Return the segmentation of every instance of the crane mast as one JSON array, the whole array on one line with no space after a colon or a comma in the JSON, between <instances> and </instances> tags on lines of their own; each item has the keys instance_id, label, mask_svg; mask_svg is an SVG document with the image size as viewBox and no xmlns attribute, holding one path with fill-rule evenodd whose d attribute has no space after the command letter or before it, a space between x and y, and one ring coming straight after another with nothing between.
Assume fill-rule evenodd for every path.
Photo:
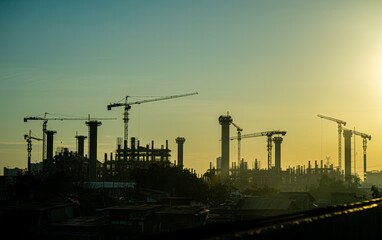
<instances>
[{"instance_id":1,"label":"crane mast","mask_svg":"<svg viewBox=\"0 0 382 240\"><path fill-rule=\"evenodd\" d=\"M40 141L44 140L39 138L33 137L32 138L31 131L30 129L28 136L26 133L24 136L25 141L26 139L27 144L28 158L27 169L30 174L31 168L31 159L32 143L32 139L35 140Z\"/></svg>"},{"instance_id":2,"label":"crane mast","mask_svg":"<svg viewBox=\"0 0 382 240\"><path fill-rule=\"evenodd\" d=\"M233 122L232 121L232 125L234 125L236 127L237 131L238 148L238 167L240 167L241 159L241 132L244 130L238 126L238 125Z\"/></svg>"},{"instance_id":3,"label":"crane mast","mask_svg":"<svg viewBox=\"0 0 382 240\"><path fill-rule=\"evenodd\" d=\"M364 162L364 182L366 179L366 173L367 167L366 162L367 158L366 160L367 141L369 140L370 142L371 138L371 135L370 135L356 131L355 130L353 131L354 135L356 135L360 136L363 140L363 154L364 160L363 158Z\"/></svg>"},{"instance_id":4,"label":"crane mast","mask_svg":"<svg viewBox=\"0 0 382 240\"><path fill-rule=\"evenodd\" d=\"M336 122L338 125L338 166L340 171L341 169L341 163L342 163L341 159L342 147L341 141L342 135L341 137L342 131L342 125L345 126L346 126L346 122L341 120L330 117L325 116L320 114L317 115L317 116L324 119Z\"/></svg>"},{"instance_id":5,"label":"crane mast","mask_svg":"<svg viewBox=\"0 0 382 240\"><path fill-rule=\"evenodd\" d=\"M123 118L124 126L124 146L125 150L127 148L128 136L128 132L129 112L130 108L131 110L131 105L140 104L145 103L158 101L171 99L189 96L199 94L196 92L192 93L190 93L178 95L169 96L158 98L144 100L132 102L128 102L128 98L131 96L127 96L124 98L125 102L123 103L118 102L116 103L111 103L107 106L107 110L110 110L115 107L119 107L123 106L124 108Z\"/></svg>"}]
</instances>

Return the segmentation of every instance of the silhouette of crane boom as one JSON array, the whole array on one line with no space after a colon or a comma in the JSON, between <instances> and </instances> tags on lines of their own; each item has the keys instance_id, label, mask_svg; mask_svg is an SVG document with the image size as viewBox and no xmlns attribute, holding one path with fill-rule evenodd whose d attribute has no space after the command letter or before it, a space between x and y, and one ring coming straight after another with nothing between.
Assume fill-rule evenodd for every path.
<instances>
[{"instance_id":1,"label":"silhouette of crane boom","mask_svg":"<svg viewBox=\"0 0 382 240\"><path fill-rule=\"evenodd\" d=\"M131 105L140 104L158 101L171 99L189 96L198 94L199 93L196 92L192 93L169 96L158 98L144 100L132 102L128 102L128 98L131 96L127 96L124 98L125 102L123 103L111 103L107 106L107 110L110 110L115 107L124 107L123 122L124 120L124 147L127 148L128 134L129 109L130 110L131 109Z\"/></svg>"},{"instance_id":2,"label":"silhouette of crane boom","mask_svg":"<svg viewBox=\"0 0 382 240\"><path fill-rule=\"evenodd\" d=\"M259 137L263 136L267 136L267 142L268 160L268 169L271 169L272 165L272 136L276 134L281 134L283 137L286 133L286 131L274 130L272 131L268 131L255 133L240 135L241 139L246 138ZM238 137L231 137L230 140L234 140L239 138Z\"/></svg>"}]
</instances>

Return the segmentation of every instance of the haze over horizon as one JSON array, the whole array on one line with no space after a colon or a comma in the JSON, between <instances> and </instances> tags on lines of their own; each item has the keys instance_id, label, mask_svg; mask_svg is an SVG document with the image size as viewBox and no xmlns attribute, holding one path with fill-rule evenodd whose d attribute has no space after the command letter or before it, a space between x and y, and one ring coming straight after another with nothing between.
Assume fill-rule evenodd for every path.
<instances>
[{"instance_id":1,"label":"haze over horizon","mask_svg":"<svg viewBox=\"0 0 382 240\"><path fill-rule=\"evenodd\" d=\"M107 111L106 106L127 96L168 96L198 91L199 95L132 106L129 125L129 137L137 137L143 146L154 140L157 148L168 139L173 161L176 157L176 136L186 137L184 148L184 163L186 168L193 168L200 174L204 173L220 154L220 128L218 117L229 112L235 123L244 129L243 134L279 129L287 132L281 147L281 167L307 165L308 160L324 160L328 156L333 164L337 166L337 124L318 118L317 113L347 121L347 128L372 135L367 148L368 170L381 170L382 142L382 46L382 1L132 1L21 1L0 1L0 27L2 35L0 39L0 176L4 167L27 168L27 146L23 137L30 129L35 137L42 137L42 121L23 122L23 117L40 115L46 112L68 116L118 118L118 120L102 121L98 137L98 160L103 161L104 154L115 151L117 137L123 137L122 108ZM56 130L55 147L68 147L75 152L75 134L87 135L87 127L83 121L48 121L48 129ZM266 137L259 137L242 140L242 156L251 166L255 158L261 161L261 167L267 167ZM356 137L357 173L362 174L362 138ZM32 163L41 161L41 142L33 142ZM231 162L237 161L237 141L231 141ZM231 137L237 133L232 125Z\"/></svg>"}]
</instances>

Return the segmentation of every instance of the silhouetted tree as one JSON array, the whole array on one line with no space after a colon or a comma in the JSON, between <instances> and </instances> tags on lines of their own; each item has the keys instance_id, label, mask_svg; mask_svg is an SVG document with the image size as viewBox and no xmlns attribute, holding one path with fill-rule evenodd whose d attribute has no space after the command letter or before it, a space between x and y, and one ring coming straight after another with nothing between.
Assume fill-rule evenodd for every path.
<instances>
[{"instance_id":1,"label":"silhouetted tree","mask_svg":"<svg viewBox=\"0 0 382 240\"><path fill-rule=\"evenodd\" d=\"M378 188L374 185L372 185L371 190L373 199L374 198L378 198L382 197L382 192L378 190Z\"/></svg>"},{"instance_id":2,"label":"silhouetted tree","mask_svg":"<svg viewBox=\"0 0 382 240\"><path fill-rule=\"evenodd\" d=\"M165 191L170 193L175 196L190 197L196 200L205 202L207 198L208 185L202 180L204 179L199 178L194 174L189 171L177 166L171 166L167 164L160 162L153 162L146 168L136 168L132 170L131 174L132 180L136 182L138 188L150 188Z\"/></svg>"},{"instance_id":3,"label":"silhouetted tree","mask_svg":"<svg viewBox=\"0 0 382 240\"><path fill-rule=\"evenodd\" d=\"M355 193L360 199L358 200L363 200L365 197L365 193L358 189L360 185L360 180L358 177L354 176L349 176L345 178L345 181L340 178L329 177L328 175L322 175L319 180L317 186L311 186L309 191L316 199L323 198L329 199L332 192L344 192Z\"/></svg>"}]
</instances>

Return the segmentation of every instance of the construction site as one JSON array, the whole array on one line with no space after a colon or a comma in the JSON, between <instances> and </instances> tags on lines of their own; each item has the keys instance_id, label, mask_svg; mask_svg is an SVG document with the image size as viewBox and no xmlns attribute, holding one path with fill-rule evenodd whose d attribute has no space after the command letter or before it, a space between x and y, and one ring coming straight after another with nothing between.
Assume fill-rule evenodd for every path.
<instances>
[{"instance_id":1,"label":"construction site","mask_svg":"<svg viewBox=\"0 0 382 240\"><path fill-rule=\"evenodd\" d=\"M98 156L98 130L104 122L116 118L75 118L51 116L46 112L43 116L25 117L23 122L42 121L42 138L35 137L31 131L23 136L27 146L27 170L4 168L5 177L11 186L10 177L18 177L45 176L50 181L50 176L69 176L72 184L81 190L76 193L68 192L64 199L50 207L42 207L40 202L34 207L26 207L22 204L1 209L4 218L14 222L25 213L25 208L32 209L33 214L41 214L41 209L46 209L46 216L65 206L65 214L55 220L42 218L49 224L34 223L46 227L37 229L40 237L64 236L68 228L76 236L81 236L91 240L95 229L101 227L109 230L98 231L97 236L109 236L104 239L118 239L122 237L167 232L187 228L241 220L255 219L310 210L335 204L345 204L368 198L351 191L358 191L358 177L352 169L353 164L351 137L360 136L363 140L363 186L381 183L381 173L367 172L366 143L372 139L370 135L345 128L346 122L335 118L319 115L317 117L336 123L338 127L338 165L323 160L307 161L305 165L290 166L282 168L282 143L288 140L287 130L271 130L246 134L229 113L219 116L216 123L220 125L222 135L216 136L221 145L216 162L209 160L210 167L204 174L196 174L196 170L185 168L189 164L184 157L184 149L187 136L180 136L170 140L176 143L177 149L169 149L169 139L159 144L153 141L142 143L139 139L128 135L129 111L133 105L196 95L198 93L191 93L138 101L128 102L128 95L121 102L107 104L107 110L123 106L123 137L117 137L114 151ZM60 133L59 129L48 129L47 121L68 121L84 121L89 130L87 135L75 135L76 149L54 146L54 137ZM261 167L258 160L250 167L248 161L242 157L242 139L263 138L266 151L266 167ZM32 163L32 143L42 141L42 158L40 163ZM340 185L341 192L335 192L331 189L323 191L323 184ZM237 157L230 159L232 150L230 145L233 141L237 142ZM94 199L82 196L81 192L89 192L94 195ZM28 189L30 196L38 195L36 190ZM80 208L82 212L76 215L73 206ZM26 229L30 229L31 221L23 223ZM343 142L344 142L344 160L342 160ZM237 133L230 137L231 129ZM88 229L77 232L80 227ZM34 196L28 201L37 200Z\"/></svg>"},{"instance_id":2,"label":"construction site","mask_svg":"<svg viewBox=\"0 0 382 240\"><path fill-rule=\"evenodd\" d=\"M105 153L103 157L97 156L97 129L102 125L101 120L116 120L113 118L79 118L49 117L47 112L43 117L25 117L24 122L39 120L43 122L42 133L42 139L32 136L30 132L23 137L27 143L28 162L26 171L41 171L46 173L68 170L76 180L95 182L130 182L129 171L136 168L146 168L150 162L160 162L183 168L184 164L183 155L183 147L187 136L177 138L172 140L178 145L176 158L172 157L169 147L168 140L159 147L154 145L154 141L142 144L136 137L129 138L128 130L129 114L132 105L141 104L195 95L198 93L190 93L165 97L129 102L127 96L121 101L107 105L107 110L111 110L117 107L123 107L123 119L124 127L123 138L117 137L115 152ZM243 134L243 129L236 124L228 113L223 115L218 118L218 122L221 126L221 154L216 160L216 166L210 160L210 167L204 175L216 174L223 180L233 185L239 189L244 189L254 185L259 186L267 186L290 191L305 191L311 185L316 183L320 176L324 174L334 176L341 179L349 178L352 174L351 143L351 138L357 136L361 137L363 141L363 182L367 184L367 160L366 156L367 142L371 140L371 135L345 128L347 122L320 114L316 117L336 123L338 127L338 163L335 167L332 163L321 160L313 162L307 161L306 165L289 166L286 170L281 168L282 150L281 146L288 133L284 130L273 130L253 133ZM54 136L58 131L47 129L47 122L56 120L83 120L89 128L88 135L76 135L76 149L58 148L54 155ZM260 168L257 158L251 168L248 165L248 161L241 157L241 140L256 137L266 137L267 163L266 168ZM31 164L32 141L43 141L42 160L40 164ZM237 141L237 160L230 160L230 141ZM231 126L236 130L236 136L230 136ZM342 138L344 138L344 162L342 158ZM88 142L88 154L85 153L85 138ZM374 171L373 178L375 183L376 174ZM3 172L11 172L10 168ZM355 158L353 163L355 168Z\"/></svg>"}]
</instances>

